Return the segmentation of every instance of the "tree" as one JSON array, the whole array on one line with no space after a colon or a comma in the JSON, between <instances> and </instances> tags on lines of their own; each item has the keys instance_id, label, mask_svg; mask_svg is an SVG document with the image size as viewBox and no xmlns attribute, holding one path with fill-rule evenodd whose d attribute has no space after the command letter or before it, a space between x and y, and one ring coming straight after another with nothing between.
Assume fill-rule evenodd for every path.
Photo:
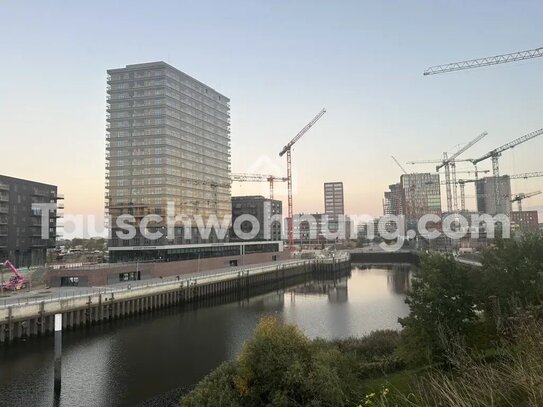
<instances>
[{"instance_id":1,"label":"tree","mask_svg":"<svg viewBox=\"0 0 543 407\"><path fill-rule=\"evenodd\" d=\"M439 254L434 254L423 257L420 270L416 274L412 283L412 290L408 295L406 301L410 308L409 316L398 320L405 329L402 333L403 339L401 347L403 355L408 361L416 363L442 361L447 345L443 340L444 337L458 337L465 338L467 331L476 319L475 306L475 300L472 294L468 267L459 264L450 256L443 256Z\"/></svg>"},{"instance_id":2,"label":"tree","mask_svg":"<svg viewBox=\"0 0 543 407\"><path fill-rule=\"evenodd\" d=\"M508 239L498 240L495 245L484 252L482 262L482 272L478 275L479 280L476 285L478 289L477 295L481 304L481 308L485 310L488 315L499 312L502 319L508 317L518 309L541 303L543 296L543 233L534 233L526 235L521 240Z\"/></svg>"},{"instance_id":3,"label":"tree","mask_svg":"<svg viewBox=\"0 0 543 407\"><path fill-rule=\"evenodd\" d=\"M240 355L236 382L238 390L243 397L244 405L248 406L267 405L277 406L298 405L340 405L344 396L338 374L329 364L325 363L329 357L324 351L315 353L311 341L300 332L295 326L282 324L274 317L270 316L262 319L255 332L255 337L244 345Z\"/></svg>"},{"instance_id":4,"label":"tree","mask_svg":"<svg viewBox=\"0 0 543 407\"><path fill-rule=\"evenodd\" d=\"M342 367L346 366L338 349L331 346L323 346L314 343L301 333L295 326L282 324L277 318L270 316L262 319L256 329L254 338L245 343L236 362L225 364L209 375L188 395L182 401L182 406L240 406L244 407L265 406L343 406L348 398L347 393L350 380L343 380L348 376Z\"/></svg>"}]
</instances>

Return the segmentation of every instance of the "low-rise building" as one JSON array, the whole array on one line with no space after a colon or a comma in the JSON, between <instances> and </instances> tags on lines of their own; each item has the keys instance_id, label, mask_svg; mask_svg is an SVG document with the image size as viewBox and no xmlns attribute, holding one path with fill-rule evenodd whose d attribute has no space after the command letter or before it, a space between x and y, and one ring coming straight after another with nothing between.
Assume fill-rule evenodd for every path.
<instances>
[{"instance_id":1,"label":"low-rise building","mask_svg":"<svg viewBox=\"0 0 543 407\"><path fill-rule=\"evenodd\" d=\"M245 234L251 233L253 226L249 220L242 221L240 217L247 215L253 216L256 220L259 226L258 233L253 237L249 239L244 239L236 233L233 226L230 235L230 241L240 241L244 240L251 241L282 241L282 202L278 200L269 199L259 195L257 196L240 196L232 197L232 225L237 227Z\"/></svg>"},{"instance_id":2,"label":"low-rise building","mask_svg":"<svg viewBox=\"0 0 543 407\"><path fill-rule=\"evenodd\" d=\"M515 211L511 212L511 222L519 228L523 232L533 232L539 230L539 224L538 211L537 210L533 211Z\"/></svg>"}]
</instances>

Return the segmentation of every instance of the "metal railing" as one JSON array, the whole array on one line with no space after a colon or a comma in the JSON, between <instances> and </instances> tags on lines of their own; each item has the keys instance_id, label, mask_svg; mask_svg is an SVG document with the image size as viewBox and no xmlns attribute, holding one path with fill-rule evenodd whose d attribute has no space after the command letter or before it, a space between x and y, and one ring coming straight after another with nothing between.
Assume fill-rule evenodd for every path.
<instances>
[{"instance_id":1,"label":"metal railing","mask_svg":"<svg viewBox=\"0 0 543 407\"><path fill-rule=\"evenodd\" d=\"M275 271L279 271L288 268L323 263L330 264L340 262L348 261L349 257L348 252L334 257L319 259L287 260L280 262L274 262L261 266L240 266L204 272L197 272L177 276L161 278L159 282L156 279L144 281L128 281L121 283L115 283L113 287L79 288L72 288L73 292L59 292L45 296L35 297L27 297L11 298L0 300L0 309L5 309L14 306L20 306L54 302L71 299L77 299L106 294L110 294L131 292L169 285L181 287L190 287L198 284L215 282L234 277L245 277L266 272Z\"/></svg>"}]
</instances>

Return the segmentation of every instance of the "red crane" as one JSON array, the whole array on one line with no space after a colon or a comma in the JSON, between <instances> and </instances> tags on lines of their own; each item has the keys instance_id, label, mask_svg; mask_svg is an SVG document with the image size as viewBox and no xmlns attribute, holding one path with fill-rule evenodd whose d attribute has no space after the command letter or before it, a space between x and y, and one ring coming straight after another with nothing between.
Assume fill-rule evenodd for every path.
<instances>
[{"instance_id":1,"label":"red crane","mask_svg":"<svg viewBox=\"0 0 543 407\"><path fill-rule=\"evenodd\" d=\"M288 216L287 220L288 230L288 247L291 252L294 248L293 218L292 186L292 174L291 151L292 146L326 113L326 109L323 108L291 141L286 145L285 145L279 154L281 158L286 152L287 156L287 174L288 196Z\"/></svg>"},{"instance_id":2,"label":"red crane","mask_svg":"<svg viewBox=\"0 0 543 407\"><path fill-rule=\"evenodd\" d=\"M3 265L11 271L15 275L10 278L7 282L3 283L1 288L4 290L9 290L13 291L26 288L27 284L27 280L23 277L12 263L7 259Z\"/></svg>"}]
</instances>

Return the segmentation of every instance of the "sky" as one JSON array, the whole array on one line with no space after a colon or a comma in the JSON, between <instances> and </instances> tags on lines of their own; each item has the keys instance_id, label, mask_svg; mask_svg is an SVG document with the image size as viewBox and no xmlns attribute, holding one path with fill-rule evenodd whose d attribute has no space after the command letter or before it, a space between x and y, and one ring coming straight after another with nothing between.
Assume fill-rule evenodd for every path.
<instances>
[{"instance_id":1,"label":"sky","mask_svg":"<svg viewBox=\"0 0 543 407\"><path fill-rule=\"evenodd\" d=\"M65 196L65 214L93 215L102 220L104 210L106 70L136 63L163 60L231 98L232 172L286 174L286 159L278 156L280 149L325 106L327 113L293 148L294 212L323 212L323 182L340 181L344 183L346 213L382 215L382 197L388 185L398 181L401 171L390 158L393 154L400 162L440 158L444 152L453 152L485 130L489 135L461 157L478 157L492 149L543 126L543 58L466 71L425 77L421 74L428 66L535 48L543 46L543 3L536 1L381 1L155 1L66 2L62 1L0 1L0 110L1 174L55 184ZM501 174L542 171L543 136L504 153L500 161ZM543 190L543 178L512 181L513 193ZM232 195L268 194L267 184L234 184ZM524 209L543 206L543 194L523 203ZM276 184L276 197L286 202L286 184ZM467 206L474 208L473 185L466 186ZM408 171L433 171L433 165L405 166ZM482 162L479 168L490 169L490 162ZM472 168L458 164L458 171Z\"/></svg>"}]
</instances>

